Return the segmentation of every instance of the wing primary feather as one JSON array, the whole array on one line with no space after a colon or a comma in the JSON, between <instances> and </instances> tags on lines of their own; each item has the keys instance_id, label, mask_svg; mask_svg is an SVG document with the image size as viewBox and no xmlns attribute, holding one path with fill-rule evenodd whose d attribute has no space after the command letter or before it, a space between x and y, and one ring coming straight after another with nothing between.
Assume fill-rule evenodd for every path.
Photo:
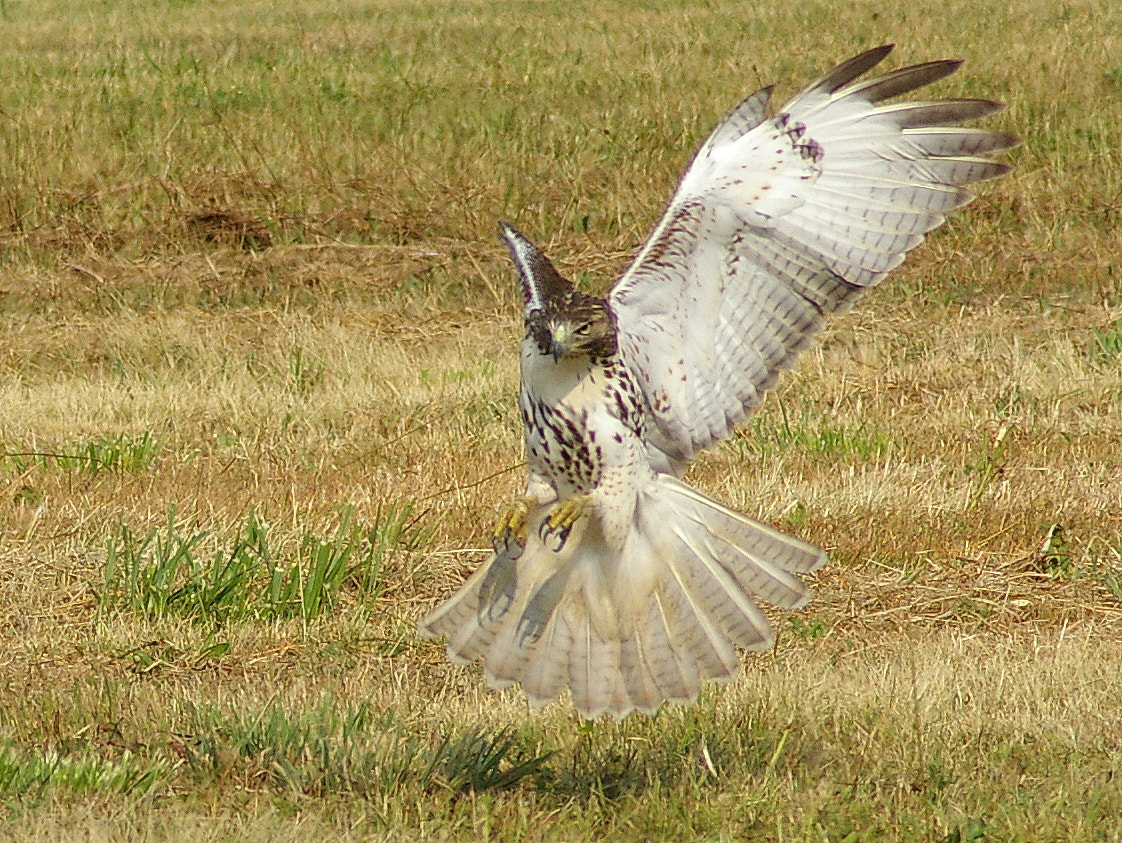
<instances>
[{"instance_id":1,"label":"wing primary feather","mask_svg":"<svg viewBox=\"0 0 1122 843\"><path fill-rule=\"evenodd\" d=\"M862 82L858 82L837 91L834 97L858 96L872 103L877 103L931 84L948 76L957 70L964 63L958 59L934 61L918 64L895 70Z\"/></svg>"},{"instance_id":2,"label":"wing primary feather","mask_svg":"<svg viewBox=\"0 0 1122 843\"><path fill-rule=\"evenodd\" d=\"M901 132L900 140L920 150L922 154L933 156L975 156L996 152L1002 152L1015 148L1021 143L1021 139L1012 133L993 131L972 127L941 127L934 126L906 129Z\"/></svg>"},{"instance_id":3,"label":"wing primary feather","mask_svg":"<svg viewBox=\"0 0 1122 843\"><path fill-rule=\"evenodd\" d=\"M908 102L877 107L875 113L878 118L891 115L901 129L922 128L937 126L948 126L970 120L982 119L1003 109L1003 104L992 100L972 98L963 98L932 101Z\"/></svg>"},{"instance_id":4,"label":"wing primary feather","mask_svg":"<svg viewBox=\"0 0 1122 843\"><path fill-rule=\"evenodd\" d=\"M713 149L735 141L762 123L767 114L767 108L774 86L768 86L748 96L717 126L706 141L700 154L706 154Z\"/></svg>"},{"instance_id":5,"label":"wing primary feather","mask_svg":"<svg viewBox=\"0 0 1122 843\"><path fill-rule=\"evenodd\" d=\"M894 44L886 44L866 51L844 62L811 83L795 100L812 93L834 93L882 61L894 48Z\"/></svg>"}]
</instances>

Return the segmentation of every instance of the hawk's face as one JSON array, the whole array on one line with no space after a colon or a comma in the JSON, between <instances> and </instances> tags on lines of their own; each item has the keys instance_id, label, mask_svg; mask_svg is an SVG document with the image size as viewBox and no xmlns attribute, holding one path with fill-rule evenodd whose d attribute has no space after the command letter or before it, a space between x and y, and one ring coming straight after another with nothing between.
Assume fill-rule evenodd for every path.
<instances>
[{"instance_id":1,"label":"hawk's face","mask_svg":"<svg viewBox=\"0 0 1122 843\"><path fill-rule=\"evenodd\" d=\"M509 248L520 273L527 337L533 340L542 356L551 356L557 363L563 358L585 357L602 360L615 355L617 348L615 318L606 301L576 290L568 279L563 277L543 253L519 232L507 223L500 223L500 231Z\"/></svg>"},{"instance_id":2,"label":"hawk's face","mask_svg":"<svg viewBox=\"0 0 1122 843\"><path fill-rule=\"evenodd\" d=\"M597 359L608 358L616 352L617 345L613 316L605 301L570 289L558 300L548 302L544 309L531 311L526 318L527 331L543 356L551 356L557 362L563 357L586 356Z\"/></svg>"}]
</instances>

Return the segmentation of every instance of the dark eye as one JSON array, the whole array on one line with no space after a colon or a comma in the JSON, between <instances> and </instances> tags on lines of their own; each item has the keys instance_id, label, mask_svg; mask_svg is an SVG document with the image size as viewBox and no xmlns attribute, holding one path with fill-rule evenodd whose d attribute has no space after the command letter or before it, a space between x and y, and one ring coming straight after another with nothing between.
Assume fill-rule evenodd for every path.
<instances>
[{"instance_id":1,"label":"dark eye","mask_svg":"<svg viewBox=\"0 0 1122 843\"><path fill-rule=\"evenodd\" d=\"M584 323L576 328L573 333L578 336L586 336L590 333L591 327L591 323Z\"/></svg>"}]
</instances>

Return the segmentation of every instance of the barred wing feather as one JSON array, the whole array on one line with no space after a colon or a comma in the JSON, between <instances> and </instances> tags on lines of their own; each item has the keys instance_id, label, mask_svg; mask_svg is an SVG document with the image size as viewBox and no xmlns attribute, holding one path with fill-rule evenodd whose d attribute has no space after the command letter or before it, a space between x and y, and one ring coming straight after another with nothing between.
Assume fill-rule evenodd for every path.
<instances>
[{"instance_id":1,"label":"barred wing feather","mask_svg":"<svg viewBox=\"0 0 1122 843\"><path fill-rule=\"evenodd\" d=\"M824 315L846 308L865 289L875 285L955 209L971 198L962 186L1003 174L1009 166L986 156L1016 145L1013 135L957 125L990 114L1001 106L988 100L960 99L883 103L951 74L960 61L927 62L856 82L892 50L887 46L865 52L832 70L788 102L777 116L765 118L769 88L751 95L712 132L683 176L665 214L608 297L617 321L620 351L642 386L655 427L649 436L669 468L679 472L698 451L719 441L758 406L764 394L821 327Z\"/></svg>"}]
</instances>

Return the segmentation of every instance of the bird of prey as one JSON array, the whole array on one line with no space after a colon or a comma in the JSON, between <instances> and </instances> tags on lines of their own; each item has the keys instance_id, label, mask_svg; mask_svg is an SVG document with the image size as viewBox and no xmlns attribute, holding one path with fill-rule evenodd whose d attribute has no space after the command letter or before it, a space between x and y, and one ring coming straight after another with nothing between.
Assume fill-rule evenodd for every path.
<instances>
[{"instance_id":1,"label":"bird of prey","mask_svg":"<svg viewBox=\"0 0 1122 843\"><path fill-rule=\"evenodd\" d=\"M797 575L816 570L827 560L823 551L724 507L678 479L698 452L728 437L819 331L826 316L845 309L899 264L947 214L970 200L963 185L998 176L1010 168L990 156L1018 143L1011 134L959 125L995 112L1001 105L984 99L893 100L956 71L959 60L933 61L859 79L890 52L891 44L864 52L825 74L768 117L769 87L747 97L705 140L646 243L603 300L577 290L529 240L507 223L499 226L520 276L526 334L521 346L520 404L529 472L525 495L498 521L492 558L418 625L427 637L447 636L447 653L454 662L481 661L492 687L520 683L531 704L544 704L568 689L581 717L655 712L663 702L692 704L703 680L730 680L739 672L738 647L756 651L774 646L774 633L752 596L784 609L797 609L811 598Z\"/></svg>"}]
</instances>

